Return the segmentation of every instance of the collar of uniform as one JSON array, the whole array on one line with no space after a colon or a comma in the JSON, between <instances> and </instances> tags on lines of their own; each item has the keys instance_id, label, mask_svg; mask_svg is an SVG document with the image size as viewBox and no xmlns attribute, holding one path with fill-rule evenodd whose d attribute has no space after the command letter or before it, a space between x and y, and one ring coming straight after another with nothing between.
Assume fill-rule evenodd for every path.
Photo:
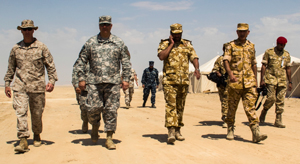
<instances>
[{"instance_id":1,"label":"collar of uniform","mask_svg":"<svg viewBox=\"0 0 300 164\"><path fill-rule=\"evenodd\" d=\"M249 44L250 43L249 40L245 40L247 41L243 44L237 39L233 42L237 45L244 46Z\"/></svg>"},{"instance_id":2,"label":"collar of uniform","mask_svg":"<svg viewBox=\"0 0 300 164\"><path fill-rule=\"evenodd\" d=\"M108 39L102 39L101 34L100 36L100 32L97 37L98 42L101 43L108 42L112 42L112 35L111 33Z\"/></svg>"},{"instance_id":3,"label":"collar of uniform","mask_svg":"<svg viewBox=\"0 0 300 164\"><path fill-rule=\"evenodd\" d=\"M29 48L34 48L39 47L37 45L37 41L36 43L37 39L35 37L34 40L32 44L29 45L31 46L26 47ZM25 42L24 41L23 39L22 41L18 43L19 47L22 48L26 48Z\"/></svg>"}]
</instances>

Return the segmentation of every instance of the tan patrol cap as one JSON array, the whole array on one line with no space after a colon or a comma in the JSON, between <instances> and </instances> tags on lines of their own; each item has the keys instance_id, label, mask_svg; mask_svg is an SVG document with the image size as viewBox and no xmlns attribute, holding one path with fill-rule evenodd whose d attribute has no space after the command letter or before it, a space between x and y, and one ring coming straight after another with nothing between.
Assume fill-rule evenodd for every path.
<instances>
[{"instance_id":1,"label":"tan patrol cap","mask_svg":"<svg viewBox=\"0 0 300 164\"><path fill-rule=\"evenodd\" d=\"M237 26L237 30L246 31L244 30L249 30L249 25L246 23L239 23Z\"/></svg>"},{"instance_id":2,"label":"tan patrol cap","mask_svg":"<svg viewBox=\"0 0 300 164\"><path fill-rule=\"evenodd\" d=\"M20 30L23 28L31 28L36 30L39 28L36 26L34 26L34 22L31 20L24 20L21 22L21 26L17 26L17 29Z\"/></svg>"},{"instance_id":3,"label":"tan patrol cap","mask_svg":"<svg viewBox=\"0 0 300 164\"><path fill-rule=\"evenodd\" d=\"M172 33L182 33L183 32L182 27L182 25L177 23L173 24L170 26L170 28Z\"/></svg>"},{"instance_id":4,"label":"tan patrol cap","mask_svg":"<svg viewBox=\"0 0 300 164\"><path fill-rule=\"evenodd\" d=\"M99 17L99 24L105 24L103 23L111 24L111 18L112 20L111 16L105 15L107 16L103 16Z\"/></svg>"}]
</instances>

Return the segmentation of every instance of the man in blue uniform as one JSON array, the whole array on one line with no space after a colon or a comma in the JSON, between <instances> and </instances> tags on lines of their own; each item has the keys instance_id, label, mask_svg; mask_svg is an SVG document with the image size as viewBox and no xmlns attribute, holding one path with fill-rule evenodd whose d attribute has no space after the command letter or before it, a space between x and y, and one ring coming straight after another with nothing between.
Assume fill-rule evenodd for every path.
<instances>
[{"instance_id":1,"label":"man in blue uniform","mask_svg":"<svg viewBox=\"0 0 300 164\"><path fill-rule=\"evenodd\" d=\"M159 84L158 75L158 70L152 66L154 66L154 61L149 61L149 67L144 70L142 77L142 87L144 88L143 93L144 93L143 98L144 102L143 103L143 107L145 107L150 91L151 89L151 98L152 108L156 108L155 103L155 99L156 89L157 89Z\"/></svg>"}]
</instances>

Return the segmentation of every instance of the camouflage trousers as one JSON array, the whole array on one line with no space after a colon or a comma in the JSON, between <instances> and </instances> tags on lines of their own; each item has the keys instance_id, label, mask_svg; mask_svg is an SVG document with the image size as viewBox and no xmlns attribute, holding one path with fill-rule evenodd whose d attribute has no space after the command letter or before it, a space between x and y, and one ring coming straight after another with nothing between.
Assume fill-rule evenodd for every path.
<instances>
[{"instance_id":1,"label":"camouflage trousers","mask_svg":"<svg viewBox=\"0 0 300 164\"><path fill-rule=\"evenodd\" d=\"M32 130L34 134L40 134L42 131L42 115L44 110L45 104L45 93L32 93L20 92L14 91L13 96L13 107L16 113L17 119L17 134L18 138L26 138L30 137L30 133L28 127L28 123L27 119L28 113L28 105L30 109L32 128Z\"/></svg>"},{"instance_id":2,"label":"camouflage trousers","mask_svg":"<svg viewBox=\"0 0 300 164\"><path fill-rule=\"evenodd\" d=\"M228 111L228 91L227 87L222 86L224 85L219 85L221 86L217 87L218 89L219 96L221 104L221 108L222 118L226 118Z\"/></svg>"},{"instance_id":3,"label":"camouflage trousers","mask_svg":"<svg viewBox=\"0 0 300 164\"><path fill-rule=\"evenodd\" d=\"M264 110L268 111L273 105L275 102L275 113L280 114L284 112L284 101L286 93L286 86L282 86L272 85L266 84L268 92L267 94L267 98L263 106L264 106Z\"/></svg>"},{"instance_id":4,"label":"camouflage trousers","mask_svg":"<svg viewBox=\"0 0 300 164\"><path fill-rule=\"evenodd\" d=\"M76 93L76 87L74 87L75 92L76 96L77 103L80 104L80 94Z\"/></svg>"},{"instance_id":5,"label":"camouflage trousers","mask_svg":"<svg viewBox=\"0 0 300 164\"><path fill-rule=\"evenodd\" d=\"M90 124L96 124L100 125L101 115L101 113L104 121L104 130L105 132L110 131L116 131L117 121L117 110L120 106L120 85L114 84L108 84L104 83L102 84L94 84L96 85L91 84L87 85L87 90L88 92L86 102L88 120Z\"/></svg>"},{"instance_id":6,"label":"camouflage trousers","mask_svg":"<svg viewBox=\"0 0 300 164\"><path fill-rule=\"evenodd\" d=\"M125 95L125 103L128 107L129 106L131 101L132 101L132 96L134 92L134 87L129 87L127 90L123 91Z\"/></svg>"},{"instance_id":7,"label":"camouflage trousers","mask_svg":"<svg viewBox=\"0 0 300 164\"><path fill-rule=\"evenodd\" d=\"M82 121L87 122L88 122L87 112L87 108L85 104L88 92L86 91L81 91L80 98L80 103L81 117Z\"/></svg>"},{"instance_id":8,"label":"camouflage trousers","mask_svg":"<svg viewBox=\"0 0 300 164\"><path fill-rule=\"evenodd\" d=\"M143 90L143 94L144 92L143 96L143 100L146 101L147 101L148 97L150 93L150 89L151 91L151 103L154 104L155 104L155 99L156 89L156 85L149 85L147 86L146 84L144 89Z\"/></svg>"},{"instance_id":9,"label":"camouflage trousers","mask_svg":"<svg viewBox=\"0 0 300 164\"><path fill-rule=\"evenodd\" d=\"M230 126L234 125L235 121L236 110L237 110L240 99L241 97L242 99L243 106L249 122L249 126L255 125L258 124L258 118L256 114L255 106L255 102L257 98L257 94L256 87L247 88L241 89L236 89L229 87L228 88L228 112L226 120L225 120L228 125L229 126Z\"/></svg>"},{"instance_id":10,"label":"camouflage trousers","mask_svg":"<svg viewBox=\"0 0 300 164\"><path fill-rule=\"evenodd\" d=\"M165 100L165 113L165 127L172 127L172 126L176 127L180 127L184 126L183 121L183 115L185 103L186 98L188 89L188 85L172 85L167 84L163 85L163 88Z\"/></svg>"}]
</instances>

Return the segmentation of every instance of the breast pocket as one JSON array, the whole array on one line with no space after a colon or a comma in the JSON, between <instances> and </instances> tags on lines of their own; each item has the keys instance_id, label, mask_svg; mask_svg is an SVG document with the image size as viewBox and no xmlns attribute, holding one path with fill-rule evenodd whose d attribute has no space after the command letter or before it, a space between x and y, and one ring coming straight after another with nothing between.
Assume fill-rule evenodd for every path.
<instances>
[{"instance_id":1,"label":"breast pocket","mask_svg":"<svg viewBox=\"0 0 300 164\"><path fill-rule=\"evenodd\" d=\"M37 56L39 57L35 57L33 60L33 64L36 70L39 71L44 68L43 60L42 56Z\"/></svg>"}]
</instances>

